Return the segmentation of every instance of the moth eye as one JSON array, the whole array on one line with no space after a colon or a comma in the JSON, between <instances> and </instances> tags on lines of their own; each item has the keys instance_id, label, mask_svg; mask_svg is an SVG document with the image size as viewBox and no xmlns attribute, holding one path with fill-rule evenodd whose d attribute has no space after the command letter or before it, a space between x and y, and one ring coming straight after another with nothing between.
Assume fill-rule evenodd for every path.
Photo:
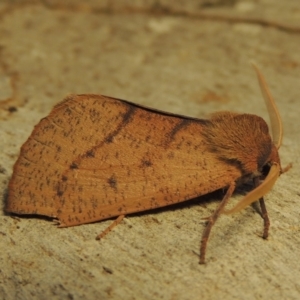
<instances>
[{"instance_id":1,"label":"moth eye","mask_svg":"<svg viewBox=\"0 0 300 300\"><path fill-rule=\"evenodd\" d=\"M263 178L267 176L270 170L271 167L268 163L266 164L262 167L261 173Z\"/></svg>"}]
</instances>

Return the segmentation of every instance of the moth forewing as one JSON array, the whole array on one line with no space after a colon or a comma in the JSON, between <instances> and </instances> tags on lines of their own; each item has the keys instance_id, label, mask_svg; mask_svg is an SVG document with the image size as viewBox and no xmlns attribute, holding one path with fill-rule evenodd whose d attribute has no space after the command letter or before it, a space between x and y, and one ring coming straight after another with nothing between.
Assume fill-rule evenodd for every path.
<instances>
[{"instance_id":1,"label":"moth forewing","mask_svg":"<svg viewBox=\"0 0 300 300\"><path fill-rule=\"evenodd\" d=\"M80 156L74 159L73 164L77 168L66 168L62 175L64 179L58 183L59 194L54 198L60 209L57 216L61 222L61 226L71 226L106 219L123 214L128 214L166 206L193 198L227 186L231 182L241 176L241 172L237 166L220 161L218 157L208 149L207 142L200 133L205 129L207 121L186 119L172 115L167 115L149 111L136 106L129 122L122 124L124 116L120 115L114 119L118 129L101 137L100 142L88 151L94 155ZM103 115L101 120L109 125L110 119ZM114 103L110 100L106 105L110 107ZM129 106L128 102L122 105Z\"/></svg>"}]
</instances>

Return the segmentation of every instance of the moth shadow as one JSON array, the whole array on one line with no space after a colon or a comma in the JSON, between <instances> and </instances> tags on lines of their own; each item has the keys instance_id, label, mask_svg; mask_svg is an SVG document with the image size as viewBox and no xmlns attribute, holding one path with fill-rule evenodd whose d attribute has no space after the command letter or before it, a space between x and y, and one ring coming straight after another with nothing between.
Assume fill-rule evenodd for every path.
<instances>
[{"instance_id":1,"label":"moth shadow","mask_svg":"<svg viewBox=\"0 0 300 300\"><path fill-rule=\"evenodd\" d=\"M222 194L223 194L222 190L218 190L211 193L200 196L187 200L177 203L172 204L162 207L146 210L141 212L131 213L130 216L142 216L151 214L152 215L159 214L164 212L173 211L177 210L188 209L192 207L199 206L206 208L209 203L222 201Z\"/></svg>"},{"instance_id":2,"label":"moth shadow","mask_svg":"<svg viewBox=\"0 0 300 300\"><path fill-rule=\"evenodd\" d=\"M166 206L149 210L147 210L130 214L130 216L141 216L151 214L157 214L168 211L172 211L180 209L188 209L196 206L200 206L207 210L211 203L220 203L225 195L227 190L228 189L220 189L207 194L203 195L178 203L176 203ZM234 199L238 196L244 196L253 189L253 185L250 183L246 183L237 187L232 195ZM260 210L256 202L251 205L257 213L261 214Z\"/></svg>"}]
</instances>

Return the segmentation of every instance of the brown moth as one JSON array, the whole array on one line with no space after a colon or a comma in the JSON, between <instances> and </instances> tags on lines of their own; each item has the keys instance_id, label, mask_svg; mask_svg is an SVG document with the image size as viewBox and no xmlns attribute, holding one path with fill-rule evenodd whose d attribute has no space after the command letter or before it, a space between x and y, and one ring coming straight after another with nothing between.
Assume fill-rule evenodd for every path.
<instances>
[{"instance_id":1,"label":"brown moth","mask_svg":"<svg viewBox=\"0 0 300 300\"><path fill-rule=\"evenodd\" d=\"M200 263L204 263L207 240L213 225L221 213L230 213L238 211L255 201L259 200L264 221L264 238L268 237L269 221L263 197L272 187L282 171L278 152L282 138L282 123L277 109L262 75L255 66L263 94L270 114L273 134L273 143L269 133L267 124L260 116L227 112L216 113L208 120L192 118L151 109L126 101L99 95L71 95L54 107L51 113L37 124L28 140L22 146L20 156L15 164L9 188L5 211L19 214L34 214L43 215L58 219L60 227L73 226L118 217L97 239L102 237L121 221L125 215L178 203L221 189L227 189L226 194L217 209L207 220L207 224L202 237L200 251ZM248 194L231 210L225 212L225 207L237 185L250 180L254 180L254 189ZM261 185L262 172L266 167L270 170Z\"/></svg>"}]
</instances>

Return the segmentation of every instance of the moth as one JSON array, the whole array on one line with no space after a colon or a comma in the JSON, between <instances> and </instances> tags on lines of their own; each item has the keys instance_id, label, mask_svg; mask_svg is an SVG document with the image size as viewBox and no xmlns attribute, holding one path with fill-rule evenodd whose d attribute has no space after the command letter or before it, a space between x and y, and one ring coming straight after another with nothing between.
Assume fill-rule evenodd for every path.
<instances>
[{"instance_id":1,"label":"moth","mask_svg":"<svg viewBox=\"0 0 300 300\"><path fill-rule=\"evenodd\" d=\"M38 214L57 219L60 227L73 226L117 217L115 221L96 238L102 238L106 234L128 214L149 210L178 203L224 188L226 192L216 211L208 218L202 237L200 249L200 263L204 263L207 242L213 225L222 213L234 213L259 200L264 226L263 238L267 238L270 224L263 197L272 187L280 174L285 171L281 167L278 151L282 140L282 123L278 110L260 71L255 67L258 78L271 120L273 141L266 123L260 116L228 112L217 112L208 119L198 119L152 109L123 100L93 94L71 95L55 106L49 115L39 122L28 139L23 145L18 159L15 164L9 186L5 210L17 214ZM232 209L226 211L225 207L237 186L253 180L254 189L250 192Z\"/></svg>"}]
</instances>

